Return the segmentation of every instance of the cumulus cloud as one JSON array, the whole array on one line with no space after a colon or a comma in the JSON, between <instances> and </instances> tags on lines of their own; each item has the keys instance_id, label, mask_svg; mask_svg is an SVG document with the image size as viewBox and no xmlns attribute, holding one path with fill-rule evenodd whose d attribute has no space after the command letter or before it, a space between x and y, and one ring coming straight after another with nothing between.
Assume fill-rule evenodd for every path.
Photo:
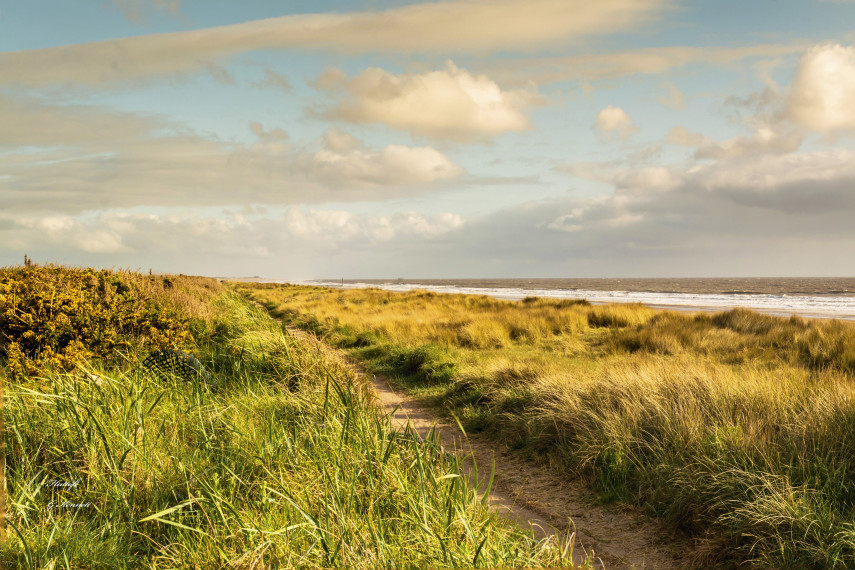
<instances>
[{"instance_id":1,"label":"cumulus cloud","mask_svg":"<svg viewBox=\"0 0 855 570\"><path fill-rule=\"evenodd\" d=\"M810 130L824 133L855 132L855 51L855 47L836 44L825 44L810 49L800 60L791 89L787 110L793 121Z\"/></svg>"},{"instance_id":2,"label":"cumulus cloud","mask_svg":"<svg viewBox=\"0 0 855 570\"><path fill-rule=\"evenodd\" d=\"M772 124L758 123L754 126L753 133L748 136L743 135L720 141L715 141L700 133L692 131L682 126L671 127L664 141L671 144L695 148L694 158L719 160L732 159L739 159L791 153L799 149L804 139L803 133L782 121Z\"/></svg>"},{"instance_id":3,"label":"cumulus cloud","mask_svg":"<svg viewBox=\"0 0 855 570\"><path fill-rule=\"evenodd\" d=\"M10 217L0 212L0 263L15 261L24 250L39 262L56 260L58 254L65 263L134 267L151 267L185 273L209 274L213 267L222 275L261 274L271 277L305 278L358 273L366 254L376 251L388 260L407 249L414 251L443 239L448 234L465 227L465 220L456 214L442 213L429 216L409 211L386 214L355 214L345 211L292 207L280 212L223 211L201 214L195 209L171 209L156 213L104 212L96 216Z\"/></svg>"},{"instance_id":4,"label":"cumulus cloud","mask_svg":"<svg viewBox=\"0 0 855 570\"><path fill-rule=\"evenodd\" d=\"M800 152L757 152L750 148L744 152L724 152L709 163L691 162L675 165L659 165L651 164L622 168L614 162L600 163L578 163L561 169L573 174L612 184L615 192L608 203L634 208L643 205L684 199L680 197L703 195L715 196L715 201L728 207L749 206L756 212L763 210L785 212L790 215L809 216L831 212L852 212L855 208L855 152L847 150Z\"/></svg>"},{"instance_id":5,"label":"cumulus cloud","mask_svg":"<svg viewBox=\"0 0 855 570\"><path fill-rule=\"evenodd\" d=\"M464 171L444 155L431 147L409 147L398 145L390 145L378 152L367 151L357 148L339 151L326 148L306 157L306 162L313 178L331 184L350 184L356 183L380 186L388 186L424 183L458 178Z\"/></svg>"},{"instance_id":6,"label":"cumulus cloud","mask_svg":"<svg viewBox=\"0 0 855 570\"><path fill-rule=\"evenodd\" d=\"M688 173L685 183L687 187L700 188L724 194L734 200L793 213L808 213L837 208L850 211L855 207L855 194L851 190L855 184L855 152L842 150L787 154L779 156L769 155L750 160L719 163L705 168L697 168Z\"/></svg>"},{"instance_id":7,"label":"cumulus cloud","mask_svg":"<svg viewBox=\"0 0 855 570\"><path fill-rule=\"evenodd\" d=\"M631 118L623 109L609 105L598 113L594 125L603 135L610 138L614 137L618 137L625 140L634 134L637 130Z\"/></svg>"},{"instance_id":8,"label":"cumulus cloud","mask_svg":"<svg viewBox=\"0 0 855 570\"><path fill-rule=\"evenodd\" d=\"M514 206L468 223L453 237L466 248L459 252L449 249L448 265L469 256L471 269L501 267L511 275L593 276L668 275L705 276L715 273L720 275L851 274L855 269L855 258L847 254L855 245L855 229L850 220L855 207L855 152L838 150L716 160L713 164L655 165L618 172L613 178L614 195L595 198L565 198Z\"/></svg>"},{"instance_id":9,"label":"cumulus cloud","mask_svg":"<svg viewBox=\"0 0 855 570\"><path fill-rule=\"evenodd\" d=\"M527 51L577 43L586 38L636 30L653 21L677 3L671 0L499 0L448 0L439 2L423 2L382 11L295 15L220 27L0 54L0 81L19 85L38 86L60 83L102 84L199 70L214 61L255 50L304 48L351 54L371 52L402 53L490 53L498 51Z\"/></svg>"},{"instance_id":10,"label":"cumulus cloud","mask_svg":"<svg viewBox=\"0 0 855 570\"><path fill-rule=\"evenodd\" d=\"M377 149L367 148L345 133L327 133L326 145L319 149L294 148L288 142L287 133L278 128L266 128L257 121L248 125L259 141L250 145L223 142L187 132L179 125L132 114L115 113L95 107L53 105L14 100L12 105L0 107L0 119L9 119L0 133L0 149L11 149L0 154L0 200L6 212L51 211L67 213L120 207L241 204L254 203L282 204L308 202L372 200L418 194L464 174L464 170L434 148L391 145Z\"/></svg>"},{"instance_id":11,"label":"cumulus cloud","mask_svg":"<svg viewBox=\"0 0 855 570\"><path fill-rule=\"evenodd\" d=\"M343 98L337 106L323 113L329 117L355 123L380 123L407 130L417 135L463 141L477 140L496 136L505 132L526 130L531 126L526 113L527 109L541 100L532 90L505 91L484 75L473 75L449 62L446 69L419 74L396 75L379 68L372 68L349 80L334 72L328 72L315 83L335 92L343 92Z\"/></svg>"},{"instance_id":12,"label":"cumulus cloud","mask_svg":"<svg viewBox=\"0 0 855 570\"><path fill-rule=\"evenodd\" d=\"M62 245L88 253L105 254L127 252L131 250L123 244L121 235L108 225L91 226L69 216L60 215L37 218L21 218L14 220L14 228L19 234L30 229L29 244L26 237L18 235L18 242L13 245L17 250L22 246L35 246L40 244L57 245ZM24 237L24 243L19 242Z\"/></svg>"},{"instance_id":13,"label":"cumulus cloud","mask_svg":"<svg viewBox=\"0 0 855 570\"><path fill-rule=\"evenodd\" d=\"M429 217L413 212L403 212L388 216L361 216L345 211L337 211L296 208L290 208L285 217L284 226L291 235L311 240L329 242L339 245L343 242L356 240L363 243L386 242L413 237L431 239L464 226L464 219L456 214L444 213Z\"/></svg>"},{"instance_id":14,"label":"cumulus cloud","mask_svg":"<svg viewBox=\"0 0 855 570\"><path fill-rule=\"evenodd\" d=\"M364 214L299 205L277 213L250 211L204 214L188 209L153 214L108 212L95 217L46 214L29 218L0 213L0 257L12 263L25 251L39 259L48 252L68 263L155 267L173 271L204 273L215 267L228 267L222 273L292 278L355 276L466 276L495 274L556 276L707 275L711 272L730 275L853 273L855 261L849 253L855 245L855 229L850 220L855 207L855 152L839 150L768 155L762 158L725 158L706 164L650 165L618 171L613 177L614 195L594 198L571 197L518 205L477 218L464 219L450 212L432 216L411 212Z\"/></svg>"}]
</instances>

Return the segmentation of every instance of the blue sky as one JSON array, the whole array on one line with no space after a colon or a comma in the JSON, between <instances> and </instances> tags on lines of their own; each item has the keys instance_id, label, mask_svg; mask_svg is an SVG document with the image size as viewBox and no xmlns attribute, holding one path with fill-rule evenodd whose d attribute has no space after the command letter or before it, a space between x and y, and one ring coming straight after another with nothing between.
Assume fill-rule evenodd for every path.
<instances>
[{"instance_id":1,"label":"blue sky","mask_svg":"<svg viewBox=\"0 0 855 570\"><path fill-rule=\"evenodd\" d=\"M0 8L0 264L20 263L25 253L38 261L226 276L255 275L292 280L329 277L530 277L855 275L855 6L846 0L702 0L482 0L334 2L143 0L30 1Z\"/></svg>"}]
</instances>

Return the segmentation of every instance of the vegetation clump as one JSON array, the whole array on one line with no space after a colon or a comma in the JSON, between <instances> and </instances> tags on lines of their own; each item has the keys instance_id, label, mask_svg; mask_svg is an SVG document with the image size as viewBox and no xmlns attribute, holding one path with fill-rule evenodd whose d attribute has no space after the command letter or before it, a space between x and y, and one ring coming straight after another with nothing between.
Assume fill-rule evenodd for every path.
<instances>
[{"instance_id":1,"label":"vegetation clump","mask_svg":"<svg viewBox=\"0 0 855 570\"><path fill-rule=\"evenodd\" d=\"M155 295L166 287L164 279L108 270L72 269L52 266L40 267L32 264L26 267L0 269L0 354L6 355L10 374L14 378L24 374L34 374L44 369L69 370L95 359L113 359L120 354L129 355L134 347L144 347L154 350L172 347L188 347L193 343L189 330L189 318L165 295Z\"/></svg>"}]
</instances>

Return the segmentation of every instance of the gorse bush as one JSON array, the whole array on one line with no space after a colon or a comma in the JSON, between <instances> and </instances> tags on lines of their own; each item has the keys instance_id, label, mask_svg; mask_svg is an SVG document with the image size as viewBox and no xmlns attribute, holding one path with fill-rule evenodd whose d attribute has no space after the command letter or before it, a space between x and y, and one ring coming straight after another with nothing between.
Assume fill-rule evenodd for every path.
<instances>
[{"instance_id":1,"label":"gorse bush","mask_svg":"<svg viewBox=\"0 0 855 570\"><path fill-rule=\"evenodd\" d=\"M634 305L594 306L530 298L518 303L455 295L432 296L356 290L346 291L291 286L243 287L243 291L264 300L298 324L313 317L320 325L315 331L334 342L338 330L377 335L370 348L353 348L353 354L375 369L402 376L404 384L447 413L456 415L470 431L483 431L534 460L589 482L602 498L634 504L696 537L698 564L703 567L743 563L776 568L855 568L855 323L769 316L743 309L714 313L675 313ZM420 373L422 360L404 359L404 355L431 354L424 362L447 362L450 376L444 383Z\"/></svg>"},{"instance_id":2,"label":"gorse bush","mask_svg":"<svg viewBox=\"0 0 855 570\"><path fill-rule=\"evenodd\" d=\"M0 353L6 356L10 373L14 378L24 373L32 374L44 368L70 370L93 359L115 358L119 353L127 354L133 346L143 346L152 350L193 345L189 328L190 315L184 314L163 293L157 301L150 292L178 286L164 278L151 276L143 289L143 277L108 270L72 269L49 266L11 269L0 269Z\"/></svg>"}]
</instances>

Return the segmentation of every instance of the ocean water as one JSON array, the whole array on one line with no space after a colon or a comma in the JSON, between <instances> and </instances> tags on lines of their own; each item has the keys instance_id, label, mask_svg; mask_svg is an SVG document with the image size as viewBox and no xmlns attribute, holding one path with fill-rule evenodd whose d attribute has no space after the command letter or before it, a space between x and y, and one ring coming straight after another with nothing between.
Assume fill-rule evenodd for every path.
<instances>
[{"instance_id":1,"label":"ocean water","mask_svg":"<svg viewBox=\"0 0 855 570\"><path fill-rule=\"evenodd\" d=\"M653 307L680 310L720 311L738 307L750 308L764 313L787 316L794 314L807 317L855 320L855 278L753 278L605 279L475 279L373 280L319 280L303 282L307 284L343 288L358 288L375 287L392 291L405 291L420 289L441 293L460 293L486 295L500 299L517 300L530 296L558 299L585 299L595 304L614 303L641 303Z\"/></svg>"}]
</instances>

